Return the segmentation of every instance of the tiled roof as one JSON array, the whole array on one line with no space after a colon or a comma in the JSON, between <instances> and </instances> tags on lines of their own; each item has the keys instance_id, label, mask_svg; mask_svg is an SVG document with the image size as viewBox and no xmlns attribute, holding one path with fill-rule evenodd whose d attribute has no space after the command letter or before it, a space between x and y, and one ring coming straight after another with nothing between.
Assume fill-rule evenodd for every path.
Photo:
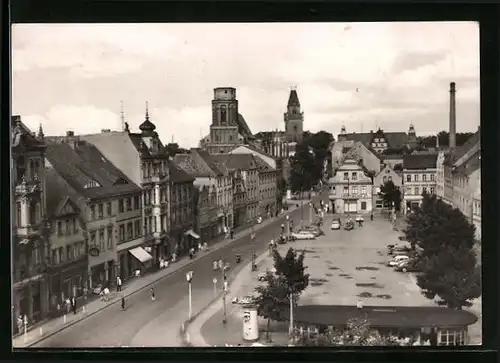
<instances>
[{"instance_id":1,"label":"tiled roof","mask_svg":"<svg viewBox=\"0 0 500 363\"><path fill-rule=\"evenodd\" d=\"M360 310L355 306L323 305L305 305L294 308L294 320L299 323L319 325L324 325L341 326L346 324L349 319L366 316L370 326L376 328L389 327L398 328L415 328L437 326L441 328L452 327L464 327L475 323L478 319L476 315L466 311L443 307L429 306L422 307L404 306L364 306ZM285 311L282 317L286 319L289 313Z\"/></svg>"},{"instance_id":2,"label":"tiled roof","mask_svg":"<svg viewBox=\"0 0 500 363\"><path fill-rule=\"evenodd\" d=\"M264 151L264 150L257 146L252 143L246 143L248 144L240 145L263 155L270 158L277 160L279 159Z\"/></svg>"},{"instance_id":3,"label":"tiled roof","mask_svg":"<svg viewBox=\"0 0 500 363\"><path fill-rule=\"evenodd\" d=\"M407 145L408 141L408 135L404 132L383 132L388 144L388 148L399 148ZM375 134L369 133L351 133L345 135L346 140L358 141L363 143L365 146L369 146Z\"/></svg>"},{"instance_id":4,"label":"tiled roof","mask_svg":"<svg viewBox=\"0 0 500 363\"><path fill-rule=\"evenodd\" d=\"M74 148L67 143L50 143L47 145L46 156L49 162L60 176L64 178L71 187L79 194L87 198L100 198L136 192L140 192L142 190L136 185L123 173L110 162L98 151L96 147L83 141L79 141ZM93 182L99 183L100 187L85 188L86 184ZM123 179L123 183L119 181Z\"/></svg>"},{"instance_id":5,"label":"tiled roof","mask_svg":"<svg viewBox=\"0 0 500 363\"><path fill-rule=\"evenodd\" d=\"M257 168L256 163L253 157L253 155L249 154L218 154L210 156L217 161L224 164L230 170L249 170Z\"/></svg>"},{"instance_id":6,"label":"tiled roof","mask_svg":"<svg viewBox=\"0 0 500 363\"><path fill-rule=\"evenodd\" d=\"M167 163L169 169L170 181L175 184L188 183L192 183L195 179L194 177L190 175L175 164L172 160L168 160Z\"/></svg>"},{"instance_id":7,"label":"tiled roof","mask_svg":"<svg viewBox=\"0 0 500 363\"><path fill-rule=\"evenodd\" d=\"M243 136L252 136L252 133L249 127L244 118L241 114L238 114L237 120L238 128L238 132Z\"/></svg>"},{"instance_id":8,"label":"tiled roof","mask_svg":"<svg viewBox=\"0 0 500 363\"><path fill-rule=\"evenodd\" d=\"M437 158L437 154L419 154L415 155L405 155L403 159L403 169L429 169L436 168Z\"/></svg>"},{"instance_id":9,"label":"tiled roof","mask_svg":"<svg viewBox=\"0 0 500 363\"><path fill-rule=\"evenodd\" d=\"M258 171L261 172L269 172L275 170L269 164L262 159L254 156L254 159L256 163Z\"/></svg>"},{"instance_id":10,"label":"tiled roof","mask_svg":"<svg viewBox=\"0 0 500 363\"><path fill-rule=\"evenodd\" d=\"M458 168L454 169L454 172L466 175L469 175L473 172L481 167L481 159L480 152L476 152L475 154L471 156L468 160L458 167Z\"/></svg>"},{"instance_id":11,"label":"tiled roof","mask_svg":"<svg viewBox=\"0 0 500 363\"><path fill-rule=\"evenodd\" d=\"M450 152L446 158L445 159L445 163L449 164L453 163L457 161L463 156L472 148L481 141L480 133L479 129L475 134L470 137L463 145Z\"/></svg>"},{"instance_id":12,"label":"tiled roof","mask_svg":"<svg viewBox=\"0 0 500 363\"><path fill-rule=\"evenodd\" d=\"M44 143L37 139L34 133L21 121L21 117L15 114L12 118L11 127L12 147L14 148L20 145L20 144L32 146L44 146Z\"/></svg>"}]
</instances>

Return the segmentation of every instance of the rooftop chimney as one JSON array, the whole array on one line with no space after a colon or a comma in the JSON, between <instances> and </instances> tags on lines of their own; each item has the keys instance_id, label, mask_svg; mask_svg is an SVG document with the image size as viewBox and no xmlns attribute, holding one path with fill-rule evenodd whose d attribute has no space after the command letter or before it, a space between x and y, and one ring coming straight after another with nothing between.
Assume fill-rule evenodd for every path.
<instances>
[{"instance_id":1,"label":"rooftop chimney","mask_svg":"<svg viewBox=\"0 0 500 363\"><path fill-rule=\"evenodd\" d=\"M67 137L73 137L74 135L74 131L67 131L66 134Z\"/></svg>"},{"instance_id":2,"label":"rooftop chimney","mask_svg":"<svg viewBox=\"0 0 500 363\"><path fill-rule=\"evenodd\" d=\"M453 150L456 146L456 98L455 94L456 94L455 82L451 82L450 85L450 102L449 125L449 147Z\"/></svg>"},{"instance_id":3,"label":"rooftop chimney","mask_svg":"<svg viewBox=\"0 0 500 363\"><path fill-rule=\"evenodd\" d=\"M101 133L109 133L110 131L110 129L103 129L102 128Z\"/></svg>"}]
</instances>

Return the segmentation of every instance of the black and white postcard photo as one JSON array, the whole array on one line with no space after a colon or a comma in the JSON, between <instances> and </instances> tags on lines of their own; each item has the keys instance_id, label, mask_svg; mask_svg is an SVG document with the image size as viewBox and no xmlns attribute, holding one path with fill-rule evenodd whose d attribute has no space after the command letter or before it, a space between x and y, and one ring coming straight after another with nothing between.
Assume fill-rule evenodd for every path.
<instances>
[{"instance_id":1,"label":"black and white postcard photo","mask_svg":"<svg viewBox=\"0 0 500 363\"><path fill-rule=\"evenodd\" d=\"M275 23L218 23L14 24L12 28L11 205L12 343L14 348L87 348L218 347L469 346L482 344L480 75L479 24L470 22Z\"/></svg>"}]
</instances>

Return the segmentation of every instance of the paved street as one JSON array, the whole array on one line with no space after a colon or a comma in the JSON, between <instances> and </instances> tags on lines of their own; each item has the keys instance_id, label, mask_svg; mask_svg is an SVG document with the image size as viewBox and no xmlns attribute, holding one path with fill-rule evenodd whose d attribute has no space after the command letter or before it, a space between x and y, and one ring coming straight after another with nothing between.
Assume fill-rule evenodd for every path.
<instances>
[{"instance_id":1,"label":"paved street","mask_svg":"<svg viewBox=\"0 0 500 363\"><path fill-rule=\"evenodd\" d=\"M228 278L232 279L251 257L254 248L257 252L265 250L270 239L277 237L284 215L278 219L274 221L258 230L255 242L251 244L248 236L240 238L204 258L171 274L154 284L156 292L156 301L150 301L149 288L139 292L127 298L127 308L125 312L121 310L120 304L115 304L36 344L31 347L100 347L123 346L137 347L170 346L180 346L179 327L188 317L188 286L185 275L189 270L194 272L192 287L193 295L193 315L207 305L213 298L213 285L212 280L215 274L218 280L218 288L221 289L220 272L214 273L212 269L212 260L222 258L231 262L231 269ZM300 209L292 211L290 215L296 224L300 222L301 214ZM243 263L235 265L234 260L237 253L243 255ZM309 207L305 202L305 213Z\"/></svg>"},{"instance_id":2,"label":"paved street","mask_svg":"<svg viewBox=\"0 0 500 363\"><path fill-rule=\"evenodd\" d=\"M378 219L374 221L366 221L362 228L357 227L351 232L343 230L332 231L325 225L326 235L313 241L298 241L280 247L280 253L284 253L289 247L306 250L306 259L307 271L310 275L310 284L301 296L299 305L319 304L355 305L358 298L366 305L433 306L434 302L425 298L421 293L412 274L396 272L386 265L389 258L386 253L386 245L398 242L397 238L398 234L386 220ZM242 310L238 305L231 305L228 310L228 323L225 327L221 324L222 314L220 307L212 310L211 315L203 314L192 323L191 338L193 345L203 345L246 344L242 339ZM246 276L238 276L237 281L238 291L232 291L231 296L240 296L252 294L255 287L258 283L255 274L247 272ZM272 337L273 341L278 344L287 344L287 324L271 323L271 330L275 332ZM480 338L480 323L470 327L472 345ZM272 258L265 258L259 265L259 272L272 266ZM262 332L266 327L267 322L262 320L260 324ZM196 336L195 327L200 330Z\"/></svg>"}]
</instances>

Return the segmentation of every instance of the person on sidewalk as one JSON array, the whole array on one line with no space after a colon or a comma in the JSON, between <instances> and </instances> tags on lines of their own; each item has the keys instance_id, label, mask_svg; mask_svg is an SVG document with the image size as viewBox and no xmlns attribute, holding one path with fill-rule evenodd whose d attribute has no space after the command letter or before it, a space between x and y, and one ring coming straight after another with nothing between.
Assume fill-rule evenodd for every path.
<instances>
[{"instance_id":1,"label":"person on sidewalk","mask_svg":"<svg viewBox=\"0 0 500 363\"><path fill-rule=\"evenodd\" d=\"M120 277L118 275L117 278L117 292L121 292L122 290L122 282Z\"/></svg>"},{"instance_id":2,"label":"person on sidewalk","mask_svg":"<svg viewBox=\"0 0 500 363\"><path fill-rule=\"evenodd\" d=\"M71 305L73 313L76 315L77 311L76 302L76 300L74 296L71 299Z\"/></svg>"},{"instance_id":3,"label":"person on sidewalk","mask_svg":"<svg viewBox=\"0 0 500 363\"><path fill-rule=\"evenodd\" d=\"M152 302L153 301L155 301L156 300L155 295L155 291L154 287L151 287L150 292Z\"/></svg>"},{"instance_id":4,"label":"person on sidewalk","mask_svg":"<svg viewBox=\"0 0 500 363\"><path fill-rule=\"evenodd\" d=\"M234 239L234 232L231 228L230 232L230 236L231 240Z\"/></svg>"},{"instance_id":5,"label":"person on sidewalk","mask_svg":"<svg viewBox=\"0 0 500 363\"><path fill-rule=\"evenodd\" d=\"M121 306L123 311L125 311L126 307L125 301L125 297L123 296L122 295L121 302Z\"/></svg>"}]
</instances>

